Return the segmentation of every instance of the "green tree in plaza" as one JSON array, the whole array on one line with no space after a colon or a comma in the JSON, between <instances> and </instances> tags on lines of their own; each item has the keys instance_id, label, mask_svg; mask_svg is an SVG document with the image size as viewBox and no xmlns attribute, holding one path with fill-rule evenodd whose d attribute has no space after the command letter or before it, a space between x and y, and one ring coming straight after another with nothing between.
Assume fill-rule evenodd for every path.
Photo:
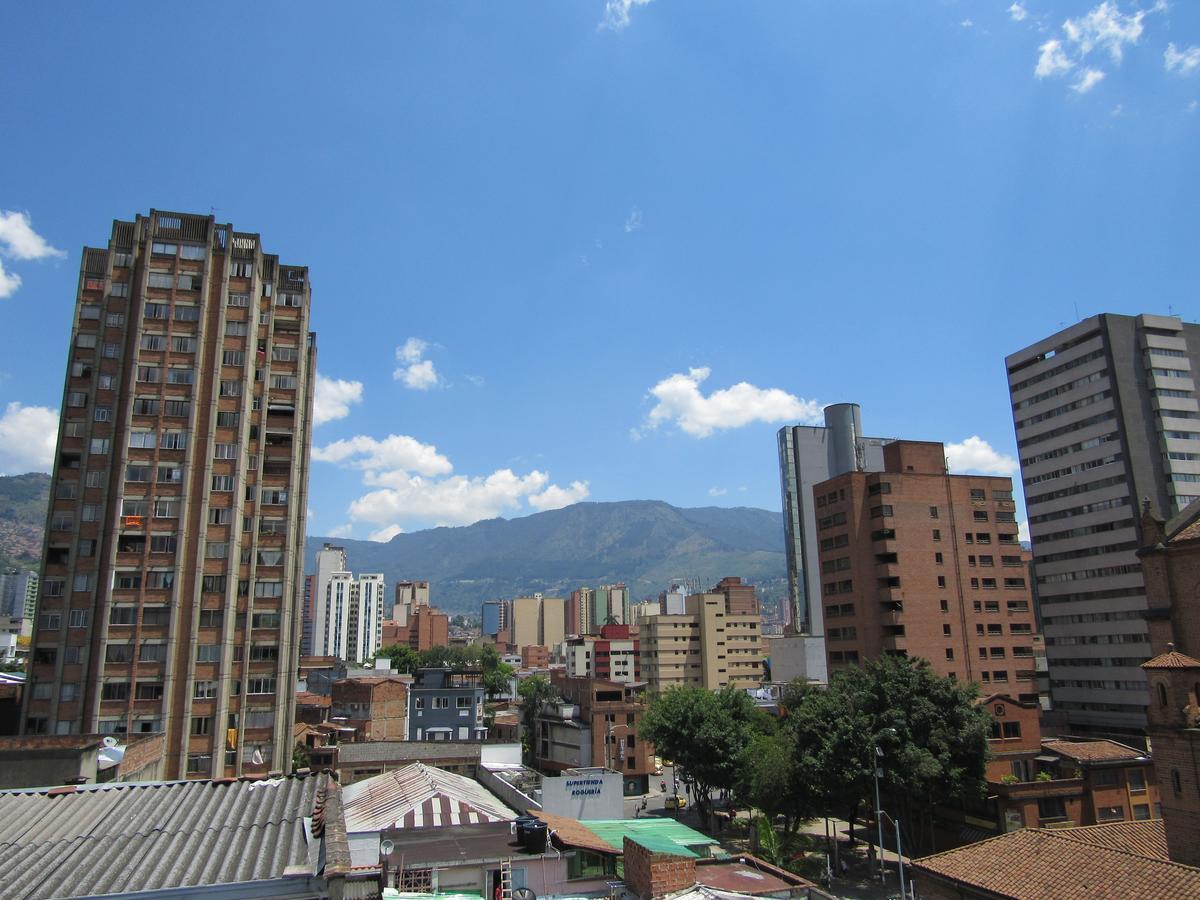
<instances>
[{"instance_id":1,"label":"green tree in plaza","mask_svg":"<svg viewBox=\"0 0 1200 900\"><path fill-rule=\"evenodd\" d=\"M539 709L543 704L558 698L558 693L547 677L540 675L534 675L522 680L518 687L518 695L521 701L522 745L523 754L526 764L532 767L534 763L535 717Z\"/></svg>"},{"instance_id":2,"label":"green tree in plaza","mask_svg":"<svg viewBox=\"0 0 1200 900\"><path fill-rule=\"evenodd\" d=\"M786 713L786 731L791 734L798 777L812 784L827 812L852 821L863 804L873 810L873 774L878 746L883 808L902 821L909 845L933 849L933 809L940 804L950 805L984 795L990 716L976 704L977 687L937 676L926 660L889 656L835 672L826 690L806 690Z\"/></svg>"},{"instance_id":3,"label":"green tree in plaza","mask_svg":"<svg viewBox=\"0 0 1200 900\"><path fill-rule=\"evenodd\" d=\"M510 665L502 662L498 662L491 670L484 666L483 686L486 694L491 697L503 695L509 690L509 685L516 670Z\"/></svg>"},{"instance_id":4,"label":"green tree in plaza","mask_svg":"<svg viewBox=\"0 0 1200 900\"><path fill-rule=\"evenodd\" d=\"M703 822L708 825L711 813L711 795L713 791L732 791L736 787L744 753L754 736L767 733L771 727L765 714L758 710L745 691L729 688L715 693L699 687L680 687L676 686L651 699L639 731L642 738L652 742L660 754L673 760L678 774L692 787L694 801Z\"/></svg>"}]
</instances>

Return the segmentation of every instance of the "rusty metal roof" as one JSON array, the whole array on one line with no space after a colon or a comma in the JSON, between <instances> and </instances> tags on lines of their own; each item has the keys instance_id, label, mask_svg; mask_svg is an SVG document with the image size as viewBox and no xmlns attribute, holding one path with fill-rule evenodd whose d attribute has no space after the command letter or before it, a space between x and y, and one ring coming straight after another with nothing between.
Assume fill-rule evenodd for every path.
<instances>
[{"instance_id":1,"label":"rusty metal roof","mask_svg":"<svg viewBox=\"0 0 1200 900\"><path fill-rule=\"evenodd\" d=\"M6 898L76 897L293 878L301 884L316 874L314 849L311 855L303 819L312 815L319 787L328 784L327 774L261 780L125 783L0 792L0 890Z\"/></svg>"}]
</instances>

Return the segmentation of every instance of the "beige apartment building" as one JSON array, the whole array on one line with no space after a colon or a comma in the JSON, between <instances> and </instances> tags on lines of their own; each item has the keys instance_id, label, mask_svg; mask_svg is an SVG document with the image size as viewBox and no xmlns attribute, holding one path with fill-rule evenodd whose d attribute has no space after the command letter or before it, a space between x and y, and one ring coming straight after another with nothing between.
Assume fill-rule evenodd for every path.
<instances>
[{"instance_id":1,"label":"beige apartment building","mask_svg":"<svg viewBox=\"0 0 1200 900\"><path fill-rule=\"evenodd\" d=\"M43 559L38 621L22 725L25 734L165 733L165 778L220 777L291 769L295 676L302 623L303 545L316 348L309 328L311 289L308 270L263 252L259 234L240 232L207 216L152 211L131 221L115 221L106 248L84 248L70 341Z\"/></svg>"},{"instance_id":2,"label":"beige apartment building","mask_svg":"<svg viewBox=\"0 0 1200 900\"><path fill-rule=\"evenodd\" d=\"M764 647L761 632L761 616L756 613L730 613L727 596L722 593L702 593L685 597L683 614L642 615L638 627L642 674L651 692L661 692L672 686L698 686L713 690L725 687L753 687L761 683L763 675ZM651 612L643 606L643 613Z\"/></svg>"},{"instance_id":3,"label":"beige apartment building","mask_svg":"<svg viewBox=\"0 0 1200 900\"><path fill-rule=\"evenodd\" d=\"M564 641L566 634L566 601L562 598L543 597L538 594L531 597L518 598L512 601L512 623L511 642L519 649L529 646L557 647Z\"/></svg>"}]
</instances>

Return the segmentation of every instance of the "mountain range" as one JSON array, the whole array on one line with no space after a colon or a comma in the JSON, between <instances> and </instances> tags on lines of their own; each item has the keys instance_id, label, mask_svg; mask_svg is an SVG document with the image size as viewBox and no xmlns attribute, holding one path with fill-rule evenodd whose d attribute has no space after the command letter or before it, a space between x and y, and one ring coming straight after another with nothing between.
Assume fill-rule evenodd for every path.
<instances>
[{"instance_id":1,"label":"mountain range","mask_svg":"<svg viewBox=\"0 0 1200 900\"><path fill-rule=\"evenodd\" d=\"M316 551L326 542L345 548L350 569L356 573L382 572L390 583L402 579L431 581L431 602L446 612L478 614L482 600L523 596L536 592L563 597L578 587L625 582L634 599L657 595L674 579L692 579L706 589L726 575L737 575L757 585L768 600L784 595L786 567L781 513L752 508L679 508L660 501L625 501L604 503L585 502L520 518L484 520L466 527L442 527L399 535L384 543L309 536L306 545L306 566L311 569Z\"/></svg>"},{"instance_id":2,"label":"mountain range","mask_svg":"<svg viewBox=\"0 0 1200 900\"><path fill-rule=\"evenodd\" d=\"M13 476L0 476L0 568L11 567L37 569L39 565L49 496L50 476L42 472Z\"/></svg>"},{"instance_id":3,"label":"mountain range","mask_svg":"<svg viewBox=\"0 0 1200 900\"><path fill-rule=\"evenodd\" d=\"M637 500L605 503L587 502L513 519L489 519L465 527L442 527L397 535L387 543L310 536L305 543L306 569L311 570L316 552L326 541L345 548L351 570L358 573L382 572L390 583L402 579L431 581L431 601L445 612L478 614L482 600L521 596L536 592L563 597L578 587L625 582L635 600L656 595L674 579L689 579L705 589L727 575L737 575L757 585L767 602L782 597L786 591L782 514L756 508L679 508L660 501ZM0 566L38 567L50 485L48 474L33 473L0 477Z\"/></svg>"}]
</instances>

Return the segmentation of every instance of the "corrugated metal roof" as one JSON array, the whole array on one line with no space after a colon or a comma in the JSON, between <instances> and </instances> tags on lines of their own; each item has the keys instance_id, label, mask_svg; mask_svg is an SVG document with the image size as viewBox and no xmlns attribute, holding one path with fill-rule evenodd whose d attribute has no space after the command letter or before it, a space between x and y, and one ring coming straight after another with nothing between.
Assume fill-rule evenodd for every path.
<instances>
[{"instance_id":1,"label":"corrugated metal roof","mask_svg":"<svg viewBox=\"0 0 1200 900\"><path fill-rule=\"evenodd\" d=\"M415 763L342 788L342 795L347 833L378 831L388 828L418 828L506 821L516 818L517 813L506 806L479 783L471 779L419 763Z\"/></svg>"},{"instance_id":2,"label":"corrugated metal roof","mask_svg":"<svg viewBox=\"0 0 1200 900\"><path fill-rule=\"evenodd\" d=\"M716 840L688 827L673 819L648 817L629 820L585 820L581 823L620 853L624 850L623 840L626 836L642 846L657 852L674 853L683 856L704 856L696 848L719 844Z\"/></svg>"},{"instance_id":3,"label":"corrugated metal roof","mask_svg":"<svg viewBox=\"0 0 1200 900\"><path fill-rule=\"evenodd\" d=\"M327 784L327 774L256 781L217 782L200 781L82 786L73 790L51 789L0 792L0 891L7 898L57 898L265 880L280 878L290 866L300 878L314 874L303 819L311 815L318 787Z\"/></svg>"}]
</instances>

